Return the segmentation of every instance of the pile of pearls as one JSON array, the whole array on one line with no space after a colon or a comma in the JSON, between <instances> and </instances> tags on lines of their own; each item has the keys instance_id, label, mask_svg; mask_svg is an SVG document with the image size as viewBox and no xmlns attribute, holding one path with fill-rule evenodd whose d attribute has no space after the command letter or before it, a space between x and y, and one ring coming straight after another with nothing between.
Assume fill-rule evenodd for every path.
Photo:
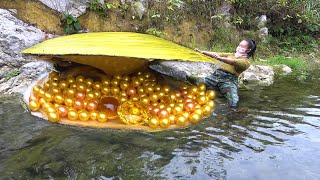
<instances>
[{"instance_id":1,"label":"pile of pearls","mask_svg":"<svg viewBox=\"0 0 320 180\"><path fill-rule=\"evenodd\" d=\"M198 122L204 117L210 115L215 105L213 100L215 97L215 92L211 90L206 91L206 87L203 83L197 86L190 86L183 84L179 90L173 90L167 85L158 85L156 79L150 72L139 72L132 75L121 75L105 76L97 80L81 75L74 77L63 78L56 72L52 71L48 76L48 80L41 85L36 85L32 88L32 92L29 98L29 107L31 111L38 111L42 110L47 116L49 121L54 123L59 122L61 118L66 118L73 121L96 121L104 123L111 119L116 119L117 117L111 117L109 113L105 111L101 100L105 97L113 97L117 99L120 104L127 102L138 102L148 111L150 116L144 125L150 126L152 128L167 128L171 125L184 126L189 122L194 123ZM128 113L137 116L141 115L142 109L134 106L129 109ZM129 124L135 124L134 121Z\"/></svg>"}]
</instances>

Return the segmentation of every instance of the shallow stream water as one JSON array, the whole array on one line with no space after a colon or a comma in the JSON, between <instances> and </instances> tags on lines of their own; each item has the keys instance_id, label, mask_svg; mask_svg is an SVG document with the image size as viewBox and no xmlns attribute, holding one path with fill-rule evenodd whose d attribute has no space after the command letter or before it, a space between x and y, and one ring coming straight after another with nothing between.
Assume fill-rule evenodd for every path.
<instances>
[{"instance_id":1,"label":"shallow stream water","mask_svg":"<svg viewBox=\"0 0 320 180\"><path fill-rule=\"evenodd\" d=\"M155 133L119 130L82 128L53 124L33 116L21 107L19 96L0 98L0 179L163 179L289 179L320 179L320 74L315 72L302 81L290 76L278 78L272 86L255 88L251 90L240 91L241 107L246 113L231 115L227 113L226 102L223 98L216 98L217 108L212 116L196 124L183 129L169 130Z\"/></svg>"}]
</instances>

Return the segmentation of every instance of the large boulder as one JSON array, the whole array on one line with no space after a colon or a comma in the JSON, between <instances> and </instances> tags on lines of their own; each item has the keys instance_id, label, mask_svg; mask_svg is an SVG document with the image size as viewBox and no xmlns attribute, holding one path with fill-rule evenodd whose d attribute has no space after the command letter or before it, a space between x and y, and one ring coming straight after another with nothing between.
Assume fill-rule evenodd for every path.
<instances>
[{"instance_id":1,"label":"large boulder","mask_svg":"<svg viewBox=\"0 0 320 180\"><path fill-rule=\"evenodd\" d=\"M20 53L21 51L38 43L44 40L46 36L46 34L40 30L23 22L15 17L15 11L0 9L0 76L0 94L6 94L16 92L22 93L25 89L27 85L41 73L51 67L50 63L39 62L35 62L34 59L27 57L23 57Z\"/></svg>"},{"instance_id":2,"label":"large boulder","mask_svg":"<svg viewBox=\"0 0 320 180\"><path fill-rule=\"evenodd\" d=\"M274 73L273 68L269 66L257 65L251 65L250 67L239 76L239 83L240 87L244 87L248 88L249 87L258 85L263 86L268 86L272 84L273 84L274 78Z\"/></svg>"},{"instance_id":3,"label":"large boulder","mask_svg":"<svg viewBox=\"0 0 320 180\"><path fill-rule=\"evenodd\" d=\"M78 17L86 12L87 4L90 1L88 0L40 0L41 2L50 8L62 13L70 14L75 17ZM101 3L105 3L103 2L105 1L101 0Z\"/></svg>"}]
</instances>

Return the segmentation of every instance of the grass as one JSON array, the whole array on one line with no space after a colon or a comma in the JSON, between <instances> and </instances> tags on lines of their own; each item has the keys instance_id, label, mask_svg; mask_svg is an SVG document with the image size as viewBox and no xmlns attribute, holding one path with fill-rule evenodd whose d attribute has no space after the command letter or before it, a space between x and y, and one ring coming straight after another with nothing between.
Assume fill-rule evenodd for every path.
<instances>
[{"instance_id":1,"label":"grass","mask_svg":"<svg viewBox=\"0 0 320 180\"><path fill-rule=\"evenodd\" d=\"M22 72L20 70L16 70L14 71L13 71L5 75L4 74L4 78L8 78L9 79L13 77L17 76Z\"/></svg>"},{"instance_id":2,"label":"grass","mask_svg":"<svg viewBox=\"0 0 320 180\"><path fill-rule=\"evenodd\" d=\"M307 64L304 59L293 57L295 58L291 57L280 56L276 56L274 57L268 58L267 61L259 61L258 64L272 65L276 65L283 64L289 66L291 69L296 70L302 70L307 68Z\"/></svg>"}]
</instances>

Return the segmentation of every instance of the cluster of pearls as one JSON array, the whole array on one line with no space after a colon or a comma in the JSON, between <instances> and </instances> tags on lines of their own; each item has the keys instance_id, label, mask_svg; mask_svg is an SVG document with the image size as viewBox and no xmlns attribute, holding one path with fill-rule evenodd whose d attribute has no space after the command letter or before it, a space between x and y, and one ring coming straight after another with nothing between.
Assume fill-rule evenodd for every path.
<instances>
[{"instance_id":1,"label":"cluster of pearls","mask_svg":"<svg viewBox=\"0 0 320 180\"><path fill-rule=\"evenodd\" d=\"M112 97L116 99L120 105L126 102L138 102L143 105L143 108L134 106L130 107L127 113L140 117L142 111L147 110L150 116L146 124L152 128L167 128L171 125L184 126L189 122L194 123L199 122L202 117L207 116L211 113L215 105L213 100L215 96L215 92L211 90L206 91L206 87L203 83L197 86L190 86L184 85L178 90L171 90L170 86L157 84L156 78L150 72L139 72L132 75L121 75L105 76L98 80L79 75L75 77L62 78L58 73L53 71L48 75L48 80L41 85L35 85L32 90L29 100L29 107L31 111L40 111L44 112L50 122L59 122L61 117L74 121L78 120L83 121L87 121L91 120L103 123L111 119L117 119L119 113L116 106L112 108L115 112L110 112L110 106L107 110L104 103L104 97Z\"/></svg>"}]
</instances>

